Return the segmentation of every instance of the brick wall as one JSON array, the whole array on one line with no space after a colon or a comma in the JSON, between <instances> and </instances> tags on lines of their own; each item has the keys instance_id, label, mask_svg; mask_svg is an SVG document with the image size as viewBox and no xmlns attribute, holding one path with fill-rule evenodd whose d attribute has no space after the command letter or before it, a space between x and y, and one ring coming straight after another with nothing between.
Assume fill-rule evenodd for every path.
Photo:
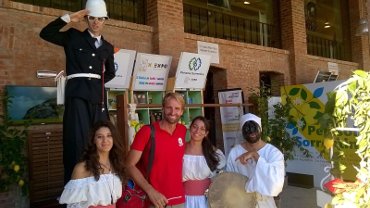
<instances>
[{"instance_id":1,"label":"brick wall","mask_svg":"<svg viewBox=\"0 0 370 208\"><path fill-rule=\"evenodd\" d=\"M328 66L328 62L333 62L338 64L339 72L339 79L347 79L351 74L352 70L359 68L363 68L366 70L370 70L369 57L370 59L368 37L362 36L361 37L355 36L355 31L358 25L359 12L361 6L358 0L348 1L349 5L349 12L350 18L349 22L350 26L349 31L350 29L353 62L344 61L332 59L313 56L307 54L305 21L304 12L304 1L296 0L280 0L281 5L280 12L281 12L282 48L289 51L289 74L292 82L285 82L288 84L312 83L318 70L327 70Z\"/></svg>"},{"instance_id":2,"label":"brick wall","mask_svg":"<svg viewBox=\"0 0 370 208\"><path fill-rule=\"evenodd\" d=\"M254 88L259 86L259 72L266 71L272 71L286 75L286 78L289 83L289 66L288 62L289 54L287 51L273 48L268 48L251 44L241 43L225 40L194 35L192 34L186 34L186 43L185 41L186 51L196 53L197 51L197 40L201 41L215 43L219 45L220 64L213 64L211 65L224 70L227 76L219 79L226 79L225 85L216 87L221 89L232 88L242 88L245 94L247 100L249 89Z\"/></svg>"},{"instance_id":3,"label":"brick wall","mask_svg":"<svg viewBox=\"0 0 370 208\"><path fill-rule=\"evenodd\" d=\"M345 77L352 69L363 66L369 66L370 57L367 37L352 37L353 56L357 63L347 62L322 58L317 58L307 55L306 38L304 16L304 2L299 0L281 0L281 18L282 42L283 50L267 48L251 44L240 43L183 33L183 9L181 1L174 0L159 1L159 0L148 1L148 26L113 20L109 20L104 31L105 38L117 47L135 50L139 52L155 53L173 56L173 63L171 69L170 76L174 76L179 56L181 51L197 52L196 40L200 40L219 44L220 54L220 64L215 66L226 71L226 88L241 87L245 90L249 87L259 86L259 72L268 71L280 73L284 76L285 84L308 83L312 81L319 67L327 68L326 65L328 61L338 63L340 70L346 72L340 77ZM3 20L0 29L0 78L1 91L6 84L30 85L53 85L52 80L38 80L35 75L38 69L50 69L59 71L65 68L63 49L40 39L38 34L42 27L55 18L67 12L65 11L34 6L4 0L0 9L0 16ZM356 0L349 2L350 6L351 30L356 27L360 3ZM73 25L83 30L86 26L82 23Z\"/></svg>"},{"instance_id":4,"label":"brick wall","mask_svg":"<svg viewBox=\"0 0 370 208\"><path fill-rule=\"evenodd\" d=\"M153 39L153 44L154 48L153 53L165 55L171 55L172 59L171 68L169 73L169 77L175 76L176 72L177 65L180 54L184 48L184 37L183 14L183 5L182 1L174 0L161 1L159 0L152 0L148 2L148 24L153 26L154 30ZM159 11L161 12L154 12Z\"/></svg>"},{"instance_id":5,"label":"brick wall","mask_svg":"<svg viewBox=\"0 0 370 208\"><path fill-rule=\"evenodd\" d=\"M201 41L219 44L219 52L220 64L212 64L210 69L213 74L214 93L215 100L218 101L217 95L217 91L223 89L241 88L244 93L244 100L248 103L248 98L251 93L251 88L259 87L259 72L264 72L269 71L283 74L289 83L289 52L280 49L268 48L251 44L243 43L239 43L231 41L214 38L200 36L192 34L185 34L185 51L197 53L197 41ZM221 146L222 141L222 135L219 109L216 107L215 114L216 120L215 124L216 138L217 144Z\"/></svg>"},{"instance_id":6,"label":"brick wall","mask_svg":"<svg viewBox=\"0 0 370 208\"><path fill-rule=\"evenodd\" d=\"M350 26L349 30L351 33L351 40L352 60L357 63L358 63L358 68L360 68L368 70L370 69L370 64L369 43L369 36L356 36L355 34L356 30L359 25L359 19L365 17L366 11L365 13L366 8L363 8L363 1L355 0L351 1L349 1L349 16ZM364 9L364 13L360 12Z\"/></svg>"},{"instance_id":7,"label":"brick wall","mask_svg":"<svg viewBox=\"0 0 370 208\"><path fill-rule=\"evenodd\" d=\"M5 85L10 84L25 85L54 86L53 79L37 79L36 75L36 71L40 69L46 69L58 71L65 69L65 60L63 48L47 42L39 38L39 33L43 26L54 19L66 13L59 10L47 9L34 6L28 6L18 3L6 4L7 0L3 5L7 5L12 8L0 7L0 16L3 20L0 25L0 89L2 94ZM149 26L141 25L113 20L109 20L106 24L103 36L116 47L135 50L148 53L152 53L152 37L153 29ZM85 29L84 23L72 25L82 30Z\"/></svg>"}]
</instances>

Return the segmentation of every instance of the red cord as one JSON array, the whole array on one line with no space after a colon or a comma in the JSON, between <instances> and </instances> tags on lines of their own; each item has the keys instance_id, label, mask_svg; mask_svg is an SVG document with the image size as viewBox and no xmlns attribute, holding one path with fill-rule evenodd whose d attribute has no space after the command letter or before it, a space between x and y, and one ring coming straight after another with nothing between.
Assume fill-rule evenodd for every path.
<instances>
[{"instance_id":1,"label":"red cord","mask_svg":"<svg viewBox=\"0 0 370 208\"><path fill-rule=\"evenodd\" d=\"M102 70L101 81L102 79L102 98L101 102L102 106L102 113L105 109L104 102L105 97L104 94L104 81L105 65L105 59L103 59Z\"/></svg>"}]
</instances>

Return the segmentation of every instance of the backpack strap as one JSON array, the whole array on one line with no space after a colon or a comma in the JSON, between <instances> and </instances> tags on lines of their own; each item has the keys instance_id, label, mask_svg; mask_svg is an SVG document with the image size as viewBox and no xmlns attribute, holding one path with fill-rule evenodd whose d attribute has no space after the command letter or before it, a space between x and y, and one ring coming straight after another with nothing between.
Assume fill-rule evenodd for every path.
<instances>
[{"instance_id":1,"label":"backpack strap","mask_svg":"<svg viewBox=\"0 0 370 208\"><path fill-rule=\"evenodd\" d=\"M150 145L149 154L148 163L146 171L146 178L149 180L150 173L153 165L155 149L155 129L153 125L151 123L150 128Z\"/></svg>"}]
</instances>

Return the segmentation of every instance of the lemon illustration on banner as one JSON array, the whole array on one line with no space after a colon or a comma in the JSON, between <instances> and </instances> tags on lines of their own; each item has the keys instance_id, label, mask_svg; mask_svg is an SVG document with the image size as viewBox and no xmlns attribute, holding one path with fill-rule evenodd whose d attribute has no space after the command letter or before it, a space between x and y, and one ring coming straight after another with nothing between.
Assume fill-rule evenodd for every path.
<instances>
[{"instance_id":1,"label":"lemon illustration on banner","mask_svg":"<svg viewBox=\"0 0 370 208\"><path fill-rule=\"evenodd\" d=\"M333 147L334 143L334 139L330 138L325 138L324 141L324 145L326 149L331 149L329 148Z\"/></svg>"}]
</instances>

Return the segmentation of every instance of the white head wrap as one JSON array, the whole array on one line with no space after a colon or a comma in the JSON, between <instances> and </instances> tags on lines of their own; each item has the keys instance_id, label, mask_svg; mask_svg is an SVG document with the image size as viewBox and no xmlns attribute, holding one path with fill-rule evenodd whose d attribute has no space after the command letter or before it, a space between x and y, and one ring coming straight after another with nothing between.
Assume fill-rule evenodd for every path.
<instances>
[{"instance_id":1,"label":"white head wrap","mask_svg":"<svg viewBox=\"0 0 370 208\"><path fill-rule=\"evenodd\" d=\"M248 113L244 115L240 118L240 129L242 129L243 125L248 121L252 121L256 122L259 126L262 131L261 118L251 113Z\"/></svg>"}]
</instances>

